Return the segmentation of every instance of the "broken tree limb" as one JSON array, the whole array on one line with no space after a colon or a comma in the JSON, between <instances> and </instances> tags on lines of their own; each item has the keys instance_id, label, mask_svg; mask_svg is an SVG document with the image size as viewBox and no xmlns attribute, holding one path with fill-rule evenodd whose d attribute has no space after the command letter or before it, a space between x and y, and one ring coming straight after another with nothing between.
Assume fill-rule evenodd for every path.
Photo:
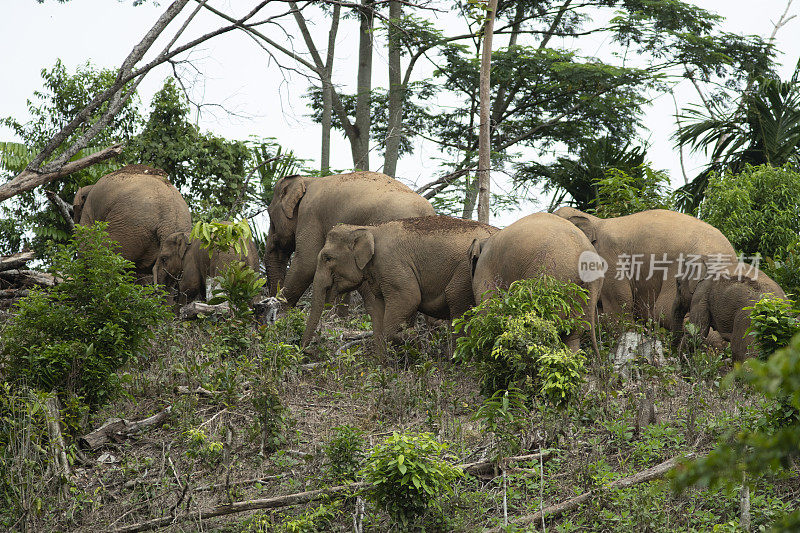
<instances>
[{"instance_id":1,"label":"broken tree limb","mask_svg":"<svg viewBox=\"0 0 800 533\"><path fill-rule=\"evenodd\" d=\"M0 271L4 271L13 269L17 269L25 264L34 258L34 252L26 251L7 256L0 257Z\"/></svg>"},{"instance_id":2,"label":"broken tree limb","mask_svg":"<svg viewBox=\"0 0 800 533\"><path fill-rule=\"evenodd\" d=\"M32 285L38 285L44 287L49 287L55 285L56 279L52 274L31 270L8 270L4 271L0 271L0 278L20 287L29 287Z\"/></svg>"},{"instance_id":3,"label":"broken tree limb","mask_svg":"<svg viewBox=\"0 0 800 533\"><path fill-rule=\"evenodd\" d=\"M123 148L123 144L116 144L105 149L75 161L68 162L55 171L49 172L37 172L26 169L16 177L10 181L0 186L0 202L12 197L18 194L32 189L38 186L46 184L93 165L121 154Z\"/></svg>"},{"instance_id":4,"label":"broken tree limb","mask_svg":"<svg viewBox=\"0 0 800 533\"><path fill-rule=\"evenodd\" d=\"M456 466L465 472L476 477L487 480L495 478L503 469L497 466L497 462L489 461L482 461L480 462L465 463ZM539 453L508 457L503 459L505 463L528 461L534 460L538 461L541 459L546 460L550 458L553 454L552 450L545 450Z\"/></svg>"},{"instance_id":5,"label":"broken tree limb","mask_svg":"<svg viewBox=\"0 0 800 533\"><path fill-rule=\"evenodd\" d=\"M601 488L586 492L576 497L555 505L549 506L538 512L521 517L513 522L516 527L533 525L541 521L543 517L553 518L575 509L599 493L604 490L627 488L645 482L660 478L675 467L681 460L693 458L696 454L690 453L684 456L675 457L643 471L615 481ZM485 530L485 533L499 533L503 531L502 526Z\"/></svg>"},{"instance_id":6,"label":"broken tree limb","mask_svg":"<svg viewBox=\"0 0 800 533\"><path fill-rule=\"evenodd\" d=\"M118 418L111 418L99 428L84 436L78 439L78 443L80 448L88 450L93 450L109 442L119 442L124 439L134 436L147 428L156 427L166 421L173 407L169 406L153 416L137 421L130 421Z\"/></svg>"},{"instance_id":7,"label":"broken tree limb","mask_svg":"<svg viewBox=\"0 0 800 533\"><path fill-rule=\"evenodd\" d=\"M213 305L207 304L203 302L196 301L188 304L182 307L179 314L181 320L195 319L201 316L229 316L231 313L230 308L227 302L221 304Z\"/></svg>"},{"instance_id":8,"label":"broken tree limb","mask_svg":"<svg viewBox=\"0 0 800 533\"><path fill-rule=\"evenodd\" d=\"M195 389L191 389L187 386L180 386L175 387L175 392L179 394L195 394L208 398L214 398L221 393L218 391L211 391L200 386L196 387Z\"/></svg>"},{"instance_id":9,"label":"broken tree limb","mask_svg":"<svg viewBox=\"0 0 800 533\"><path fill-rule=\"evenodd\" d=\"M58 404L57 396L54 393L46 399L45 405L47 417L47 425L50 442L56 473L61 484L62 495L65 497L69 496L67 481L72 476L69 462L66 455L66 447L61 430L61 423L60 410Z\"/></svg>"},{"instance_id":10,"label":"broken tree limb","mask_svg":"<svg viewBox=\"0 0 800 533\"><path fill-rule=\"evenodd\" d=\"M278 508L307 503L323 497L362 490L370 484L364 482L359 482L328 488L269 498L241 501L220 505L204 510L174 516L167 516L119 528L112 530L116 533L131 533L150 530L169 525L190 520L205 519L247 511Z\"/></svg>"},{"instance_id":11,"label":"broken tree limb","mask_svg":"<svg viewBox=\"0 0 800 533\"><path fill-rule=\"evenodd\" d=\"M0 299L14 299L23 297L28 295L28 289L18 289L12 288L10 289L0 289Z\"/></svg>"},{"instance_id":12,"label":"broken tree limb","mask_svg":"<svg viewBox=\"0 0 800 533\"><path fill-rule=\"evenodd\" d=\"M141 522L112 530L116 533L132 533L151 530L161 527L190 520L200 520L248 511L279 508L308 503L325 497L336 496L354 493L368 488L370 484L366 482L356 482L354 483L270 498L240 501L221 505L204 510L200 510L174 516L166 516ZM548 456L553 452L546 450L541 453L511 457L505 461L515 461L536 460L543 456ZM485 462L459 464L455 466L468 472L489 463ZM201 487L202 490L210 489L217 486Z\"/></svg>"},{"instance_id":13,"label":"broken tree limb","mask_svg":"<svg viewBox=\"0 0 800 533\"><path fill-rule=\"evenodd\" d=\"M67 224L71 232L74 232L75 223L73 219L73 208L65 201L54 192L46 189L45 194L51 203L61 215Z\"/></svg>"}]
</instances>

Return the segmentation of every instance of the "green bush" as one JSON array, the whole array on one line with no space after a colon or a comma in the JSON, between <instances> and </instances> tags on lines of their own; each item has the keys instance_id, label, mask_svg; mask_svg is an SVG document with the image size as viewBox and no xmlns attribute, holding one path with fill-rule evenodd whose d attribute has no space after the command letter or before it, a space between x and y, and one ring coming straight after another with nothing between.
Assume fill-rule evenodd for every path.
<instances>
[{"instance_id":1,"label":"green bush","mask_svg":"<svg viewBox=\"0 0 800 533\"><path fill-rule=\"evenodd\" d=\"M452 482L461 476L462 472L445 461L441 457L448 447L436 441L432 435L427 433L395 433L382 443L374 447L362 472L365 479L370 485L369 494L374 503L402 525L407 527L431 508L440 509L439 497L444 494L452 492Z\"/></svg>"},{"instance_id":2,"label":"green bush","mask_svg":"<svg viewBox=\"0 0 800 533\"><path fill-rule=\"evenodd\" d=\"M779 349L788 345L792 337L800 331L800 324L796 318L800 311L795 307L794 302L780 298L763 297L751 307L743 308L750 311L751 324L746 333L753 336L761 358L766 359Z\"/></svg>"},{"instance_id":3,"label":"green bush","mask_svg":"<svg viewBox=\"0 0 800 533\"><path fill-rule=\"evenodd\" d=\"M582 309L588 299L586 291L574 284L560 281L546 275L537 278L517 281L511 284L508 291L499 291L454 322L455 332L465 332L457 341L455 357L462 362L471 363L476 367L482 379L481 391L487 395L516 386L529 395L540 396L551 402L558 404L568 401L580 386L585 357L582 353L571 353L560 337L585 324Z\"/></svg>"},{"instance_id":4,"label":"green bush","mask_svg":"<svg viewBox=\"0 0 800 533\"><path fill-rule=\"evenodd\" d=\"M769 257L766 260L766 266L764 269L785 292L795 297L800 295L800 239L787 246L785 250L777 260Z\"/></svg>"},{"instance_id":5,"label":"green bush","mask_svg":"<svg viewBox=\"0 0 800 533\"><path fill-rule=\"evenodd\" d=\"M2 372L6 380L25 383L45 391L55 390L76 395L93 407L111 398L119 388L116 371L132 357L140 353L146 342L153 334L150 328L170 316L163 304L163 294L153 286L137 285L130 270L133 265L116 253L103 225L99 224L92 227L76 226L74 237L65 245L60 246L53 257L51 272L62 281L49 290L31 289L30 294L17 303L14 316L9 321L3 335L2 358Z\"/></svg>"},{"instance_id":6,"label":"green bush","mask_svg":"<svg viewBox=\"0 0 800 533\"><path fill-rule=\"evenodd\" d=\"M789 167L779 168L763 165L759 166L748 166L738 174L728 173L715 175L710 178L705 199L700 206L699 217L720 230L729 240L736 250L748 255L759 253L765 257L778 258L783 256L791 244L797 242L800 231L800 219L797 212L797 200L800 196L800 175Z\"/></svg>"},{"instance_id":7,"label":"green bush","mask_svg":"<svg viewBox=\"0 0 800 533\"><path fill-rule=\"evenodd\" d=\"M772 474L786 468L791 468L800 457L800 449L797 444L800 440L800 403L800 333L792 338L788 347L778 350L765 361L749 359L734 371L727 379L737 378L750 386L753 390L779 405L792 410L791 416L784 416L781 424L768 423L760 427L730 432L704 457L688 463L685 468L677 469L673 476L674 488L683 489L692 485L734 487L742 483L744 473L751 479L763 474ZM796 511L782 518L775 525L775 531L797 531L800 527L800 511Z\"/></svg>"},{"instance_id":8,"label":"green bush","mask_svg":"<svg viewBox=\"0 0 800 533\"><path fill-rule=\"evenodd\" d=\"M357 428L347 425L333 427L334 435L325 445L323 449L330 462L332 471L335 477L340 480L355 479L357 473L361 467L364 460L364 445L363 432Z\"/></svg>"},{"instance_id":9,"label":"green bush","mask_svg":"<svg viewBox=\"0 0 800 533\"><path fill-rule=\"evenodd\" d=\"M234 315L238 318L245 318L251 316L250 302L258 295L266 280L259 277L257 273L243 262L232 262L214 278L218 281L220 288L214 291L209 303L214 304L228 302ZM216 221L208 222L200 221L195 224L189 236L193 239L201 239L203 249L207 249L210 257L214 252L227 253L232 249L238 254L243 254L247 252L246 242L252 238L252 233L247 221L243 219L235 223L227 223Z\"/></svg>"},{"instance_id":10,"label":"green bush","mask_svg":"<svg viewBox=\"0 0 800 533\"><path fill-rule=\"evenodd\" d=\"M633 176L616 168L612 168L606 171L603 178L594 182L597 188L596 215L601 218L607 218L627 215L651 209L675 209L674 193L668 191L670 183L669 177L666 172L653 170L644 164L636 168L638 176Z\"/></svg>"}]
</instances>

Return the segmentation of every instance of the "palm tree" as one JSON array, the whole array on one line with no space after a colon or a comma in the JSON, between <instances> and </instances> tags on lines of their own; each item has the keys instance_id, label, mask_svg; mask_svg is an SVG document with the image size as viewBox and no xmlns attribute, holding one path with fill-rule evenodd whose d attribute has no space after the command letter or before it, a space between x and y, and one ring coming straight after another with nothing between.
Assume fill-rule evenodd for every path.
<instances>
[{"instance_id":1,"label":"palm tree","mask_svg":"<svg viewBox=\"0 0 800 533\"><path fill-rule=\"evenodd\" d=\"M646 159L646 149L642 147L634 147L629 143L623 144L609 137L605 137L589 141L579 149L576 160L561 156L551 165L529 164L518 170L517 181L529 180L535 183L543 183L545 193L554 192L548 211L552 210L569 198L569 203L582 210L593 209L597 198L597 187L596 182L604 178L607 170L617 168L632 176L638 177L641 173L641 169Z\"/></svg>"},{"instance_id":2,"label":"palm tree","mask_svg":"<svg viewBox=\"0 0 800 533\"><path fill-rule=\"evenodd\" d=\"M726 170L737 173L747 165L761 165L782 166L786 164L800 165L800 62L791 79L785 82L775 78L761 77L755 79L751 91L745 91L737 105L731 111L720 102L709 104L708 109L696 106L686 109L682 118L686 123L679 128L674 136L679 147L688 146L694 151L710 149L711 162L696 178L678 190L683 193L678 205L683 211L693 212L702 199L710 174Z\"/></svg>"}]
</instances>

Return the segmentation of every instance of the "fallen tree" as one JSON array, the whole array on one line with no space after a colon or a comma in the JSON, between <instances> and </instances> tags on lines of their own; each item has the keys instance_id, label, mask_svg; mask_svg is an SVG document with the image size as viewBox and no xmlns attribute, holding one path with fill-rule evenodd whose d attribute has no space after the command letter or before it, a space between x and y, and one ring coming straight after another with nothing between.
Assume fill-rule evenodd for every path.
<instances>
[{"instance_id":1,"label":"fallen tree","mask_svg":"<svg viewBox=\"0 0 800 533\"><path fill-rule=\"evenodd\" d=\"M191 520L200 520L248 511L280 508L307 503L326 497L347 495L356 493L370 487L368 482L355 482L349 484L275 497L234 502L178 515L161 517L114 529L113 533L132 533L152 530L161 527ZM476 462L457 465L456 467L468 473L484 471L488 466L495 467L494 463L488 462ZM504 462L539 460L550 456L552 452L548 450L540 453L505 458Z\"/></svg>"},{"instance_id":2,"label":"fallen tree","mask_svg":"<svg viewBox=\"0 0 800 533\"><path fill-rule=\"evenodd\" d=\"M627 477L615 481L601 488L586 492L576 497L560 503L549 506L535 513L518 518L512 524L518 527L534 525L547 518L555 518L575 509L602 491L606 490L627 488L641 483L650 481L660 478L675 467L681 460L693 458L695 454L691 453L684 456L674 457L655 466ZM502 533L504 526L486 529L485 533Z\"/></svg>"},{"instance_id":3,"label":"fallen tree","mask_svg":"<svg viewBox=\"0 0 800 533\"><path fill-rule=\"evenodd\" d=\"M80 448L87 450L93 450L107 443L112 442L117 443L127 438L133 437L147 428L157 427L166 421L173 407L169 406L153 416L137 421L130 421L119 418L113 418L108 420L101 427L78 439L78 444Z\"/></svg>"}]
</instances>

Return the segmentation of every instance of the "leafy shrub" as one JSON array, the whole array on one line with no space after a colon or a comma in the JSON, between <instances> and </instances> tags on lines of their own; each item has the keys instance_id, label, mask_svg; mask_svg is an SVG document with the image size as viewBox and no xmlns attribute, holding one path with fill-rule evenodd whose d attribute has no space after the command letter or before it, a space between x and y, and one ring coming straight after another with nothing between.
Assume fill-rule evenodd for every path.
<instances>
[{"instance_id":1,"label":"leafy shrub","mask_svg":"<svg viewBox=\"0 0 800 533\"><path fill-rule=\"evenodd\" d=\"M699 217L719 229L729 240L735 249L747 255L759 253L763 256L775 258L782 257L790 244L795 243L800 232L800 219L797 215L797 200L800 196L800 174L788 167L779 168L764 165L760 166L748 166L738 174L728 172L710 177L705 199L700 206Z\"/></svg>"},{"instance_id":2,"label":"leafy shrub","mask_svg":"<svg viewBox=\"0 0 800 533\"><path fill-rule=\"evenodd\" d=\"M347 479L354 479L364 460L364 445L363 432L357 428L348 425L344 425L333 428L334 435L325 445L323 449L331 464L331 468L335 477L340 480Z\"/></svg>"},{"instance_id":3,"label":"leafy shrub","mask_svg":"<svg viewBox=\"0 0 800 533\"><path fill-rule=\"evenodd\" d=\"M239 318L247 317L251 315L249 304L252 299L258 295L265 282L254 270L242 262L232 262L214 279L219 283L220 289L215 290L209 302L214 305L228 301L235 316ZM228 223L215 221L209 222L199 221L193 227L190 235L191 239L201 239L202 247L207 249L210 257L214 252L227 253L232 249L238 254L243 254L247 252L246 242L253 237L248 222L244 219L234 223Z\"/></svg>"},{"instance_id":4,"label":"leafy shrub","mask_svg":"<svg viewBox=\"0 0 800 533\"><path fill-rule=\"evenodd\" d=\"M751 307L743 308L750 311L751 324L746 333L754 337L761 358L766 359L779 349L788 345L792 337L800 331L800 324L796 318L800 311L795 307L794 302L780 298L763 297Z\"/></svg>"},{"instance_id":5,"label":"leafy shrub","mask_svg":"<svg viewBox=\"0 0 800 533\"><path fill-rule=\"evenodd\" d=\"M474 420L483 420L487 428L494 435L496 452L499 458L512 454L518 450L524 430L530 424L527 417L526 396L518 388L512 388L508 390L499 390L483 402L473 417Z\"/></svg>"},{"instance_id":6,"label":"leafy shrub","mask_svg":"<svg viewBox=\"0 0 800 533\"><path fill-rule=\"evenodd\" d=\"M764 270L773 278L776 283L783 288L786 293L795 296L800 295L800 239L787 246L781 255L777 260L768 257L766 261L766 266Z\"/></svg>"},{"instance_id":7,"label":"leafy shrub","mask_svg":"<svg viewBox=\"0 0 800 533\"><path fill-rule=\"evenodd\" d=\"M631 175L617 168L608 169L605 173L603 178L594 182L597 188L596 215L601 218L607 218L627 215L651 209L675 209L674 194L668 190L670 183L669 177L666 172L653 170L648 165L641 165L635 169L637 175Z\"/></svg>"},{"instance_id":8,"label":"leafy shrub","mask_svg":"<svg viewBox=\"0 0 800 533\"><path fill-rule=\"evenodd\" d=\"M408 526L430 508L440 509L438 498L443 494L452 492L451 483L462 475L461 471L444 461L441 457L448 447L436 441L430 433L409 433L401 434L395 433L382 443L374 447L362 472L366 481L370 484L369 495L377 506L389 513L391 517L401 524Z\"/></svg>"},{"instance_id":9,"label":"leafy shrub","mask_svg":"<svg viewBox=\"0 0 800 533\"><path fill-rule=\"evenodd\" d=\"M772 400L793 410L794 416L784 418L784 424L734 431L725 435L711 452L704 457L688 463L685 468L677 469L673 478L673 485L680 490L691 485L710 486L735 486L741 483L743 471L751 480L760 474L772 473L791 466L800 456L797 444L800 440L800 386L800 334L795 334L788 347L778 350L765 361L749 359L734 371L727 379L736 378L742 380L757 392ZM795 511L779 520L777 531L797 531L800 527L800 511Z\"/></svg>"},{"instance_id":10,"label":"leafy shrub","mask_svg":"<svg viewBox=\"0 0 800 533\"><path fill-rule=\"evenodd\" d=\"M196 459L198 458L210 464L216 464L222 457L223 446L222 442L214 440L205 434L203 430L199 428L192 428L186 434L186 438L188 446L186 454L189 458Z\"/></svg>"},{"instance_id":11,"label":"leafy shrub","mask_svg":"<svg viewBox=\"0 0 800 533\"><path fill-rule=\"evenodd\" d=\"M513 384L527 394L538 395L556 403L567 401L579 386L585 358L581 353L573 354L561 340L561 336L584 324L582 308L588 300L586 291L574 284L556 280L548 275L537 278L513 282L507 291L499 291L454 322L455 332L466 332L457 342L455 356L459 361L474 363L482 378L481 391L488 396L499 390L508 390Z\"/></svg>"},{"instance_id":12,"label":"leafy shrub","mask_svg":"<svg viewBox=\"0 0 800 533\"><path fill-rule=\"evenodd\" d=\"M152 336L151 327L169 316L168 310L162 305L163 294L153 286L136 285L130 269L134 265L116 253L103 225L99 224L92 227L76 226L74 236L67 245L60 246L53 257L51 270L62 282L48 290L32 289L28 296L17 303L15 316L9 321L4 333L2 352L3 373L8 380L27 383L45 391L55 390L75 394L91 405L101 404L111 398L118 389L115 371L140 351Z\"/></svg>"}]
</instances>

